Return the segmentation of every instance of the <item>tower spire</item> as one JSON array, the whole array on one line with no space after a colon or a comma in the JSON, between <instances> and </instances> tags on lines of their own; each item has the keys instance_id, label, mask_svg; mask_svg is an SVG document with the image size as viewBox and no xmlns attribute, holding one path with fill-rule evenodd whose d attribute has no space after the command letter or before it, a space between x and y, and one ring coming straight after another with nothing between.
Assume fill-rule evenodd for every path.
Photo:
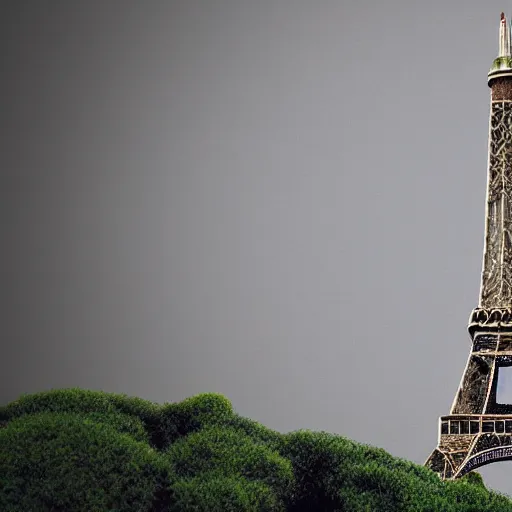
<instances>
[{"instance_id":1,"label":"tower spire","mask_svg":"<svg viewBox=\"0 0 512 512\"><path fill-rule=\"evenodd\" d=\"M488 75L488 83L491 87L491 81L495 78L506 76L512 74L512 49L511 28L509 23L508 23L506 15L502 12L500 17L499 38L499 48L498 55L492 65Z\"/></svg>"},{"instance_id":2,"label":"tower spire","mask_svg":"<svg viewBox=\"0 0 512 512\"><path fill-rule=\"evenodd\" d=\"M502 11L501 16L499 35L499 53L498 57L512 57L511 50L512 46L511 41L511 37L510 28L505 15Z\"/></svg>"}]
</instances>

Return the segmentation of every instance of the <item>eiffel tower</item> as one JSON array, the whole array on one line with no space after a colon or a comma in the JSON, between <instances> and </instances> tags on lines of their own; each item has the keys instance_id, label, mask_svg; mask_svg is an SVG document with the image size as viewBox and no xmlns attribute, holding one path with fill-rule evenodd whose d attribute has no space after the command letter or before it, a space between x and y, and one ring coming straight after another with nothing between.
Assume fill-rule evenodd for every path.
<instances>
[{"instance_id":1,"label":"eiffel tower","mask_svg":"<svg viewBox=\"0 0 512 512\"><path fill-rule=\"evenodd\" d=\"M440 418L438 445L424 464L445 479L456 479L481 466L499 461L512 460L512 404L501 403L499 380L500 376L512 370L512 73L511 28L502 12L499 33L499 55L494 61L488 75L488 83L491 93L485 235L479 306L470 313L468 329L472 345L464 373L449 415Z\"/></svg>"}]
</instances>

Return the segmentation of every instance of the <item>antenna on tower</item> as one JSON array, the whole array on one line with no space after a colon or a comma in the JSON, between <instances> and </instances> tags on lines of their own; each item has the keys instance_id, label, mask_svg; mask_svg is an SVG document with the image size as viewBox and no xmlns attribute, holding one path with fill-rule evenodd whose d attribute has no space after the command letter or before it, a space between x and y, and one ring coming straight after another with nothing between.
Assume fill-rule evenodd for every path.
<instances>
[{"instance_id":1,"label":"antenna on tower","mask_svg":"<svg viewBox=\"0 0 512 512\"><path fill-rule=\"evenodd\" d=\"M512 46L511 41L511 33L510 26L507 22L507 18L503 12L501 14L501 18L499 36L499 57L511 57L512 55L511 50Z\"/></svg>"},{"instance_id":2,"label":"antenna on tower","mask_svg":"<svg viewBox=\"0 0 512 512\"><path fill-rule=\"evenodd\" d=\"M501 11L499 33L499 50L498 55L494 60L488 74L488 85L490 86L493 80L502 77L512 77L512 41L511 37L512 31L512 24L508 22L506 14Z\"/></svg>"}]
</instances>

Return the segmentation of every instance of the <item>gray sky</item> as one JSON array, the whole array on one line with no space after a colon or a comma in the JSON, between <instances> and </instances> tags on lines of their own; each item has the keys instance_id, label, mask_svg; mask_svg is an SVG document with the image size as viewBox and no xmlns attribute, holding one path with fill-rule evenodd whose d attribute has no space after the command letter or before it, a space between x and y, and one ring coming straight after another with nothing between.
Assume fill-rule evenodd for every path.
<instances>
[{"instance_id":1,"label":"gray sky","mask_svg":"<svg viewBox=\"0 0 512 512\"><path fill-rule=\"evenodd\" d=\"M448 414L471 347L466 328L470 311L477 305L483 246L489 100L486 74L498 50L499 12L512 13L510 1L221 0L143 1L9 0L2 2L0 63L2 204L2 362L0 404L15 399L19 394L72 386L126 393L160 402L177 401L203 391L225 393L238 412L282 432L304 428L334 432L381 447L396 455L422 464L437 443L437 417ZM481 469L489 485L512 494L510 462Z\"/></svg>"}]
</instances>

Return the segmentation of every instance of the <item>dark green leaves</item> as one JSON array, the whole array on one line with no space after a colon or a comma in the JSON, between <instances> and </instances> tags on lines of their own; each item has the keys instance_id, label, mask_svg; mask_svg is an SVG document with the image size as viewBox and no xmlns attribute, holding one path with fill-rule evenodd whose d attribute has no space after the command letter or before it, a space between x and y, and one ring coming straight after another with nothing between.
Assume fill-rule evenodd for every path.
<instances>
[{"instance_id":1,"label":"dark green leaves","mask_svg":"<svg viewBox=\"0 0 512 512\"><path fill-rule=\"evenodd\" d=\"M283 435L247 418L237 416L227 398L211 393L192 397L182 402L162 405L123 395L74 389L28 394L0 409L0 510L8 512L105 512L179 512L183 511L226 512L316 511L325 512L512 512L512 502L506 497L487 491L479 475L471 474L456 482L443 482L432 472L424 467L393 457L382 449L359 444L341 436L320 432L298 431Z\"/></svg>"}]
</instances>

